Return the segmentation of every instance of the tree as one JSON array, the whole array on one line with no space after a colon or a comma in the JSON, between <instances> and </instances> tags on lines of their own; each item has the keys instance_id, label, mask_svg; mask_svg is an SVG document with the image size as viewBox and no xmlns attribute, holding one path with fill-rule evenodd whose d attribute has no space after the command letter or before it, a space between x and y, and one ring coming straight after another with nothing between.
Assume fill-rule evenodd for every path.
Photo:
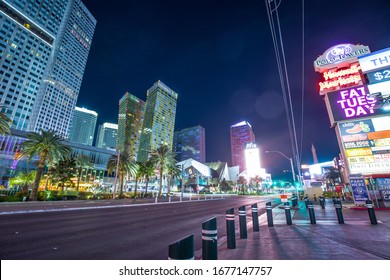
<instances>
[{"instance_id":1,"label":"tree","mask_svg":"<svg viewBox=\"0 0 390 280\"><path fill-rule=\"evenodd\" d=\"M140 163L139 168L139 170L141 174L140 176L145 178L146 183L145 186L145 194L147 197L148 185L150 177L155 176L155 168L153 163L149 160L143 163Z\"/></svg>"},{"instance_id":2,"label":"tree","mask_svg":"<svg viewBox=\"0 0 390 280\"><path fill-rule=\"evenodd\" d=\"M93 163L92 165L90 157L84 155L78 155L76 158L76 162L75 160L77 171L77 181L76 190L78 193L79 189L79 184L80 182L83 169L85 168L90 169L88 168L93 168Z\"/></svg>"},{"instance_id":3,"label":"tree","mask_svg":"<svg viewBox=\"0 0 390 280\"><path fill-rule=\"evenodd\" d=\"M107 165L107 169L109 173L116 171L117 163L118 165L118 174L120 189L119 194L119 198L123 198L123 193L124 175L128 173L131 175L129 176L135 176L135 175L137 171L137 166L136 162L135 162L132 154L131 154L126 150L119 153L119 163L118 160L118 156L116 155L112 155L109 159Z\"/></svg>"},{"instance_id":4,"label":"tree","mask_svg":"<svg viewBox=\"0 0 390 280\"><path fill-rule=\"evenodd\" d=\"M137 166L137 169L135 173L135 181L134 198L138 197L137 196L137 193L138 181L143 175L142 171L142 167L143 163L138 161L136 162Z\"/></svg>"},{"instance_id":5,"label":"tree","mask_svg":"<svg viewBox=\"0 0 390 280\"><path fill-rule=\"evenodd\" d=\"M221 185L220 190L223 192L227 192L232 190L232 187L230 181L228 181L224 178L221 182Z\"/></svg>"},{"instance_id":6,"label":"tree","mask_svg":"<svg viewBox=\"0 0 390 280\"><path fill-rule=\"evenodd\" d=\"M174 162L174 154L170 148L166 145L161 145L161 146L151 152L150 155L151 155L150 160L159 171L159 191L158 196L161 197L162 191L162 183L163 177L165 174L167 170L168 166Z\"/></svg>"},{"instance_id":7,"label":"tree","mask_svg":"<svg viewBox=\"0 0 390 280\"><path fill-rule=\"evenodd\" d=\"M76 160L73 158L66 158L64 159L59 161L54 167L51 172L53 182L58 184L58 186L62 188L63 191L65 186L69 182L71 186L74 183L70 180L77 174L76 164Z\"/></svg>"},{"instance_id":8,"label":"tree","mask_svg":"<svg viewBox=\"0 0 390 280\"><path fill-rule=\"evenodd\" d=\"M30 197L31 200L37 200L37 195L41 178L42 176L45 165L52 162L56 162L63 159L68 158L71 152L71 149L68 145L64 144L63 139L53 130L45 131L41 129L41 133L32 132L26 135L27 140L23 142L22 147L22 156L28 157L28 161L30 161L36 156L38 156L38 166L36 175L32 190Z\"/></svg>"},{"instance_id":9,"label":"tree","mask_svg":"<svg viewBox=\"0 0 390 280\"><path fill-rule=\"evenodd\" d=\"M0 135L10 134L10 127L12 123L12 120L7 116L5 112L3 112L0 110ZM4 108L5 108L4 106L0 106L0 109Z\"/></svg>"},{"instance_id":10,"label":"tree","mask_svg":"<svg viewBox=\"0 0 390 280\"><path fill-rule=\"evenodd\" d=\"M325 170L323 177L327 182L332 182L334 188L336 185L336 179L338 179L340 178L340 174L338 169L333 167L329 168L331 169Z\"/></svg>"},{"instance_id":11,"label":"tree","mask_svg":"<svg viewBox=\"0 0 390 280\"><path fill-rule=\"evenodd\" d=\"M30 172L20 172L14 177L10 179L10 186L21 186L22 188L22 193L25 195L29 194L28 193L28 187L33 183L36 175L36 171L32 171Z\"/></svg>"},{"instance_id":12,"label":"tree","mask_svg":"<svg viewBox=\"0 0 390 280\"><path fill-rule=\"evenodd\" d=\"M176 160L174 159L169 163L167 167L168 181L168 195L170 194L172 183L172 179L175 177L180 177L181 173L181 168L179 168L176 164Z\"/></svg>"},{"instance_id":13,"label":"tree","mask_svg":"<svg viewBox=\"0 0 390 280\"><path fill-rule=\"evenodd\" d=\"M245 177L241 176L240 176L237 181L237 183L240 187L241 185L241 191L244 195L245 193L246 180Z\"/></svg>"}]
</instances>

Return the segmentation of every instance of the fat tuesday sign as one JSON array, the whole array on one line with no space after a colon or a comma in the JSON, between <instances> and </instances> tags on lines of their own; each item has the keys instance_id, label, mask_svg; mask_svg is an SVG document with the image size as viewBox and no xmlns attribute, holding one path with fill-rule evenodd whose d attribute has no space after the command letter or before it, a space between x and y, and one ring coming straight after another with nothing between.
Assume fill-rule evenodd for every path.
<instances>
[{"instance_id":1,"label":"fat tuesday sign","mask_svg":"<svg viewBox=\"0 0 390 280\"><path fill-rule=\"evenodd\" d=\"M336 122L350 119L354 119L365 118L375 115L374 107L376 103L376 98L367 96L366 89L364 86L358 86L339 91L331 92L326 95L327 99L327 102L330 107L331 112L333 117L333 121Z\"/></svg>"},{"instance_id":2,"label":"fat tuesday sign","mask_svg":"<svg viewBox=\"0 0 390 280\"><path fill-rule=\"evenodd\" d=\"M334 68L346 67L353 62L357 62L358 61L357 57L370 53L369 46L346 44L341 44L332 47L325 51L325 53L320 56L314 61L314 65L315 71L321 73L327 70Z\"/></svg>"}]
</instances>

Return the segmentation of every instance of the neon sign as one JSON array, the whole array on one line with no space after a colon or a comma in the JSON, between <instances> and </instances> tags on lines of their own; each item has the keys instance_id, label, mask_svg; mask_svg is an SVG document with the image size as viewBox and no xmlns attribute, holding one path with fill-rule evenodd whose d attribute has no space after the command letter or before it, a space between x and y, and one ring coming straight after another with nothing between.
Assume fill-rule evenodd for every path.
<instances>
[{"instance_id":1,"label":"neon sign","mask_svg":"<svg viewBox=\"0 0 390 280\"><path fill-rule=\"evenodd\" d=\"M364 86L360 87L339 91L340 98L337 102L344 111L346 118L363 116L375 113L374 112L374 106L376 102L376 99L372 97L367 97Z\"/></svg>"},{"instance_id":2,"label":"neon sign","mask_svg":"<svg viewBox=\"0 0 390 280\"><path fill-rule=\"evenodd\" d=\"M352 62L357 61L357 57L366 54L370 53L369 47L361 45L343 44L338 45L334 46L325 51L325 53L320 56L314 61L314 65L315 71L321 73L327 70L337 67L344 67Z\"/></svg>"},{"instance_id":3,"label":"neon sign","mask_svg":"<svg viewBox=\"0 0 390 280\"><path fill-rule=\"evenodd\" d=\"M375 97L367 96L367 90L363 85L355 87L328 93L327 96L329 104L332 114L334 122L337 122L342 120L363 118L374 115L381 114L380 112L374 110L377 101Z\"/></svg>"},{"instance_id":4,"label":"neon sign","mask_svg":"<svg viewBox=\"0 0 390 280\"><path fill-rule=\"evenodd\" d=\"M350 67L346 69L338 70L331 70L323 72L324 81L319 83L320 89L320 94L323 95L328 91L332 89L336 89L341 87L348 86L355 84L361 84L362 80L360 74L359 75L360 66L355 64Z\"/></svg>"}]
</instances>

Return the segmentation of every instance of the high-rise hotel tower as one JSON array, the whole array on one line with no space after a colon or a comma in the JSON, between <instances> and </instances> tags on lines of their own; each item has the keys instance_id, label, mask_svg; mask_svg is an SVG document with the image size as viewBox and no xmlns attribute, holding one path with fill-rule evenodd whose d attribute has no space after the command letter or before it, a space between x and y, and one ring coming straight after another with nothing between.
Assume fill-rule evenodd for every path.
<instances>
[{"instance_id":1,"label":"high-rise hotel tower","mask_svg":"<svg viewBox=\"0 0 390 280\"><path fill-rule=\"evenodd\" d=\"M5 104L0 110L5 111L13 121L12 128L28 131L53 130L66 138L69 132L69 128L77 100L89 52L96 23L95 19L80 0L46 0L36 1L14 0L0 0L0 104Z\"/></svg>"},{"instance_id":2,"label":"high-rise hotel tower","mask_svg":"<svg viewBox=\"0 0 390 280\"><path fill-rule=\"evenodd\" d=\"M73 142L85 145L92 146L94 138L98 114L95 111L89 110L85 108L81 108L76 106L72 120L69 133L69 140Z\"/></svg>"},{"instance_id":3,"label":"high-rise hotel tower","mask_svg":"<svg viewBox=\"0 0 390 280\"><path fill-rule=\"evenodd\" d=\"M117 124L109 123L106 122L99 126L98 130L96 143L96 147L101 148L112 149L116 149L117 142L118 126Z\"/></svg>"},{"instance_id":4,"label":"high-rise hotel tower","mask_svg":"<svg viewBox=\"0 0 390 280\"><path fill-rule=\"evenodd\" d=\"M120 99L119 104L118 128L117 145L117 150L126 150L133 156L137 158L140 137L144 115L145 105L145 101L144 101L133 95L128 92L126 92L124 96Z\"/></svg>"},{"instance_id":5,"label":"high-rise hotel tower","mask_svg":"<svg viewBox=\"0 0 390 280\"><path fill-rule=\"evenodd\" d=\"M204 163L206 162L205 147L205 129L199 125L194 127L186 128L175 131L173 143L174 147L174 151L176 152L176 158L179 162L191 158L199 162Z\"/></svg>"},{"instance_id":6,"label":"high-rise hotel tower","mask_svg":"<svg viewBox=\"0 0 390 280\"><path fill-rule=\"evenodd\" d=\"M145 112L141 135L140 138L140 143L137 160L142 161L146 161L148 158L149 152L157 148L162 145L166 145L172 150L174 129L178 94L160 81L157 81L147 92L147 96Z\"/></svg>"},{"instance_id":7,"label":"high-rise hotel tower","mask_svg":"<svg viewBox=\"0 0 390 280\"><path fill-rule=\"evenodd\" d=\"M232 156L232 166L239 166L239 172L246 170L245 155L245 147L247 143L251 143L255 142L255 136L252 130L252 126L246 121L241 122L231 126L230 129L231 152Z\"/></svg>"}]
</instances>

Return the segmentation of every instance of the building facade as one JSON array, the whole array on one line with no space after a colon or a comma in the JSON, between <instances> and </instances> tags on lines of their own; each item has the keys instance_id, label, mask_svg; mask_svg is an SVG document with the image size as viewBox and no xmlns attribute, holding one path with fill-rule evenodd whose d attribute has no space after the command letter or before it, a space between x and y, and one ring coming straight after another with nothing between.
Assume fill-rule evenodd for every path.
<instances>
[{"instance_id":1,"label":"building facade","mask_svg":"<svg viewBox=\"0 0 390 280\"><path fill-rule=\"evenodd\" d=\"M183 129L179 130L174 133L173 144L174 151L176 152L176 159L180 162L191 158L199 162L204 163L206 162L205 147L205 129L199 125L197 126Z\"/></svg>"},{"instance_id":2,"label":"building facade","mask_svg":"<svg viewBox=\"0 0 390 280\"><path fill-rule=\"evenodd\" d=\"M157 81L147 92L147 98L144 118L140 140L140 145L138 153L138 161L146 161L149 155L149 152L157 148L162 145L166 145L172 150L176 110L178 94L160 81Z\"/></svg>"},{"instance_id":3,"label":"building facade","mask_svg":"<svg viewBox=\"0 0 390 280\"><path fill-rule=\"evenodd\" d=\"M5 105L1 110L5 111L13 121L12 128L24 131L55 130L62 136L67 137L71 120L76 103L96 23L94 18L80 0L5 1L0 0L0 103Z\"/></svg>"},{"instance_id":4,"label":"building facade","mask_svg":"<svg viewBox=\"0 0 390 280\"><path fill-rule=\"evenodd\" d=\"M240 166L240 172L246 170L245 155L245 148L247 143L251 143L255 142L255 136L253 132L252 127L246 120L231 126L230 129L231 152L232 158L232 166Z\"/></svg>"},{"instance_id":5,"label":"building facade","mask_svg":"<svg viewBox=\"0 0 390 280\"><path fill-rule=\"evenodd\" d=\"M109 123L104 123L101 125L99 125L98 130L96 142L96 147L101 148L116 149L117 139L118 130L118 126L117 124Z\"/></svg>"},{"instance_id":6,"label":"building facade","mask_svg":"<svg viewBox=\"0 0 390 280\"><path fill-rule=\"evenodd\" d=\"M92 146L94 138L97 119L98 114L94 111L84 108L76 107L74 112L70 129L69 140L73 142L85 145Z\"/></svg>"},{"instance_id":7,"label":"building facade","mask_svg":"<svg viewBox=\"0 0 390 280\"><path fill-rule=\"evenodd\" d=\"M119 104L118 127L117 148L120 150L128 150L136 159L138 154L139 142L144 115L145 105L145 101L144 101L133 95L128 92L126 92L124 96L120 99Z\"/></svg>"}]
</instances>

